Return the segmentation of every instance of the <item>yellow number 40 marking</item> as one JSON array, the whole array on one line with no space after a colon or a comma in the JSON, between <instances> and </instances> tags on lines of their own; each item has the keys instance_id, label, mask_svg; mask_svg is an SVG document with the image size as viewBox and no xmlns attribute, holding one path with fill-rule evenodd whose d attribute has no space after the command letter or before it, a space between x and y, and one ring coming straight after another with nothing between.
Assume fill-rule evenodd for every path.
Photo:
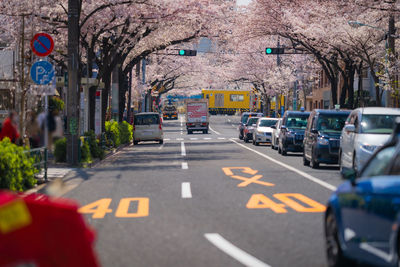
<instances>
[{"instance_id":1,"label":"yellow number 40 marking","mask_svg":"<svg viewBox=\"0 0 400 267\"><path fill-rule=\"evenodd\" d=\"M327 209L325 206L301 194L295 193L282 193L280 194L274 194L273 197L281 201L283 203L277 203L269 198L262 194L253 194L249 200L246 206L249 209L268 209L268 208L272 210L276 213L288 213L284 206L287 206L298 212L306 212L310 213L323 212ZM306 207L296 201L296 200L300 201L309 207Z\"/></svg>"},{"instance_id":2,"label":"yellow number 40 marking","mask_svg":"<svg viewBox=\"0 0 400 267\"><path fill-rule=\"evenodd\" d=\"M116 211L115 216L119 218L130 218L147 217L149 214L149 198L124 198L120 200L120 201ZM112 209L109 208L112 200L111 198L104 198L86 205L77 210L81 213L86 214L92 214L92 218L95 219L104 218L107 213L112 213ZM136 212L128 212L132 202L137 202L137 208Z\"/></svg>"}]
</instances>

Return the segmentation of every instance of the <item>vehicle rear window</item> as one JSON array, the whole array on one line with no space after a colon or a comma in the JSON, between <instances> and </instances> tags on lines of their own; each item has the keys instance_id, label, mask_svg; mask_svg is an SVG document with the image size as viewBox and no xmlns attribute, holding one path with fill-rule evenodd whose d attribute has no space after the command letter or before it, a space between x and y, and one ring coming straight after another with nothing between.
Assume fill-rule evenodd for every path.
<instances>
[{"instance_id":1,"label":"vehicle rear window","mask_svg":"<svg viewBox=\"0 0 400 267\"><path fill-rule=\"evenodd\" d=\"M141 115L136 115L134 119L134 124L137 125L146 125L159 124L160 122L159 115L155 114L145 114Z\"/></svg>"},{"instance_id":2,"label":"vehicle rear window","mask_svg":"<svg viewBox=\"0 0 400 267\"><path fill-rule=\"evenodd\" d=\"M287 116L287 120L285 125L287 128L296 129L306 129L307 124L307 120L309 116L309 114L295 114Z\"/></svg>"},{"instance_id":3,"label":"vehicle rear window","mask_svg":"<svg viewBox=\"0 0 400 267\"><path fill-rule=\"evenodd\" d=\"M176 107L174 106L166 106L164 109L164 111L176 111Z\"/></svg>"}]
</instances>

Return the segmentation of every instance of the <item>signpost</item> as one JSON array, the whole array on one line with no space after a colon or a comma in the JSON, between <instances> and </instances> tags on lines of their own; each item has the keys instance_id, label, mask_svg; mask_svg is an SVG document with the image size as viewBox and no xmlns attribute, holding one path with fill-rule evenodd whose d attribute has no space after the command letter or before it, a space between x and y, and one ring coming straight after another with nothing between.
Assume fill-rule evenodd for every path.
<instances>
[{"instance_id":1,"label":"signpost","mask_svg":"<svg viewBox=\"0 0 400 267\"><path fill-rule=\"evenodd\" d=\"M33 82L40 86L46 86L52 82L54 82L55 74L54 68L52 64L46 60L35 61L30 70L30 75ZM49 34L45 33L38 33L34 35L31 41L31 48L33 53L40 57L45 57L49 55L53 51L54 47L54 42L52 38ZM48 94L54 94L53 90L42 90L45 95L45 112L46 116L45 123L45 146L48 147L48 127L47 123L48 111Z\"/></svg>"},{"instance_id":2,"label":"signpost","mask_svg":"<svg viewBox=\"0 0 400 267\"><path fill-rule=\"evenodd\" d=\"M41 57L45 57L49 55L53 51L54 47L54 42L52 38L49 34L45 33L38 33L36 34L35 34L31 41L31 48L34 53L38 56Z\"/></svg>"}]
</instances>

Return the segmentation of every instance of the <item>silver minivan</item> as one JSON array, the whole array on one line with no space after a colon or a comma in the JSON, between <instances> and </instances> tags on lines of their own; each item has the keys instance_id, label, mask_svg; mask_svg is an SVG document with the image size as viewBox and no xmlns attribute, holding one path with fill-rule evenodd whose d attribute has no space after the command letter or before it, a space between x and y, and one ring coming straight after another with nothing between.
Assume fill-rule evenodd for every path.
<instances>
[{"instance_id":1,"label":"silver minivan","mask_svg":"<svg viewBox=\"0 0 400 267\"><path fill-rule=\"evenodd\" d=\"M340 142L339 161L341 169L346 168L350 168L360 170L365 164L377 148L383 146L389 139L393 131L396 117L400 116L400 109L376 107L368 107L366 108L359 108L352 111L346 121L346 124L342 131Z\"/></svg>"},{"instance_id":2,"label":"silver minivan","mask_svg":"<svg viewBox=\"0 0 400 267\"><path fill-rule=\"evenodd\" d=\"M141 141L158 141L161 145L163 142L163 137L162 122L159 114L152 112L147 112L143 113L134 114L133 134L134 145Z\"/></svg>"}]
</instances>

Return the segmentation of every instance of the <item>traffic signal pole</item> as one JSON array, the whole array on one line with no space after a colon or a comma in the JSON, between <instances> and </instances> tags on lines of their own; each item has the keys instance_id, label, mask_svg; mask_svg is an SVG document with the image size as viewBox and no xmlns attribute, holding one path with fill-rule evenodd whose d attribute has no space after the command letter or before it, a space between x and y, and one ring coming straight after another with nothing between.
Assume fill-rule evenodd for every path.
<instances>
[{"instance_id":1,"label":"traffic signal pole","mask_svg":"<svg viewBox=\"0 0 400 267\"><path fill-rule=\"evenodd\" d=\"M78 79L79 61L79 0L68 0L68 87L66 103L67 101L67 114L67 163L76 167L79 163L78 156L79 142L78 144L79 114L79 83Z\"/></svg>"}]
</instances>

